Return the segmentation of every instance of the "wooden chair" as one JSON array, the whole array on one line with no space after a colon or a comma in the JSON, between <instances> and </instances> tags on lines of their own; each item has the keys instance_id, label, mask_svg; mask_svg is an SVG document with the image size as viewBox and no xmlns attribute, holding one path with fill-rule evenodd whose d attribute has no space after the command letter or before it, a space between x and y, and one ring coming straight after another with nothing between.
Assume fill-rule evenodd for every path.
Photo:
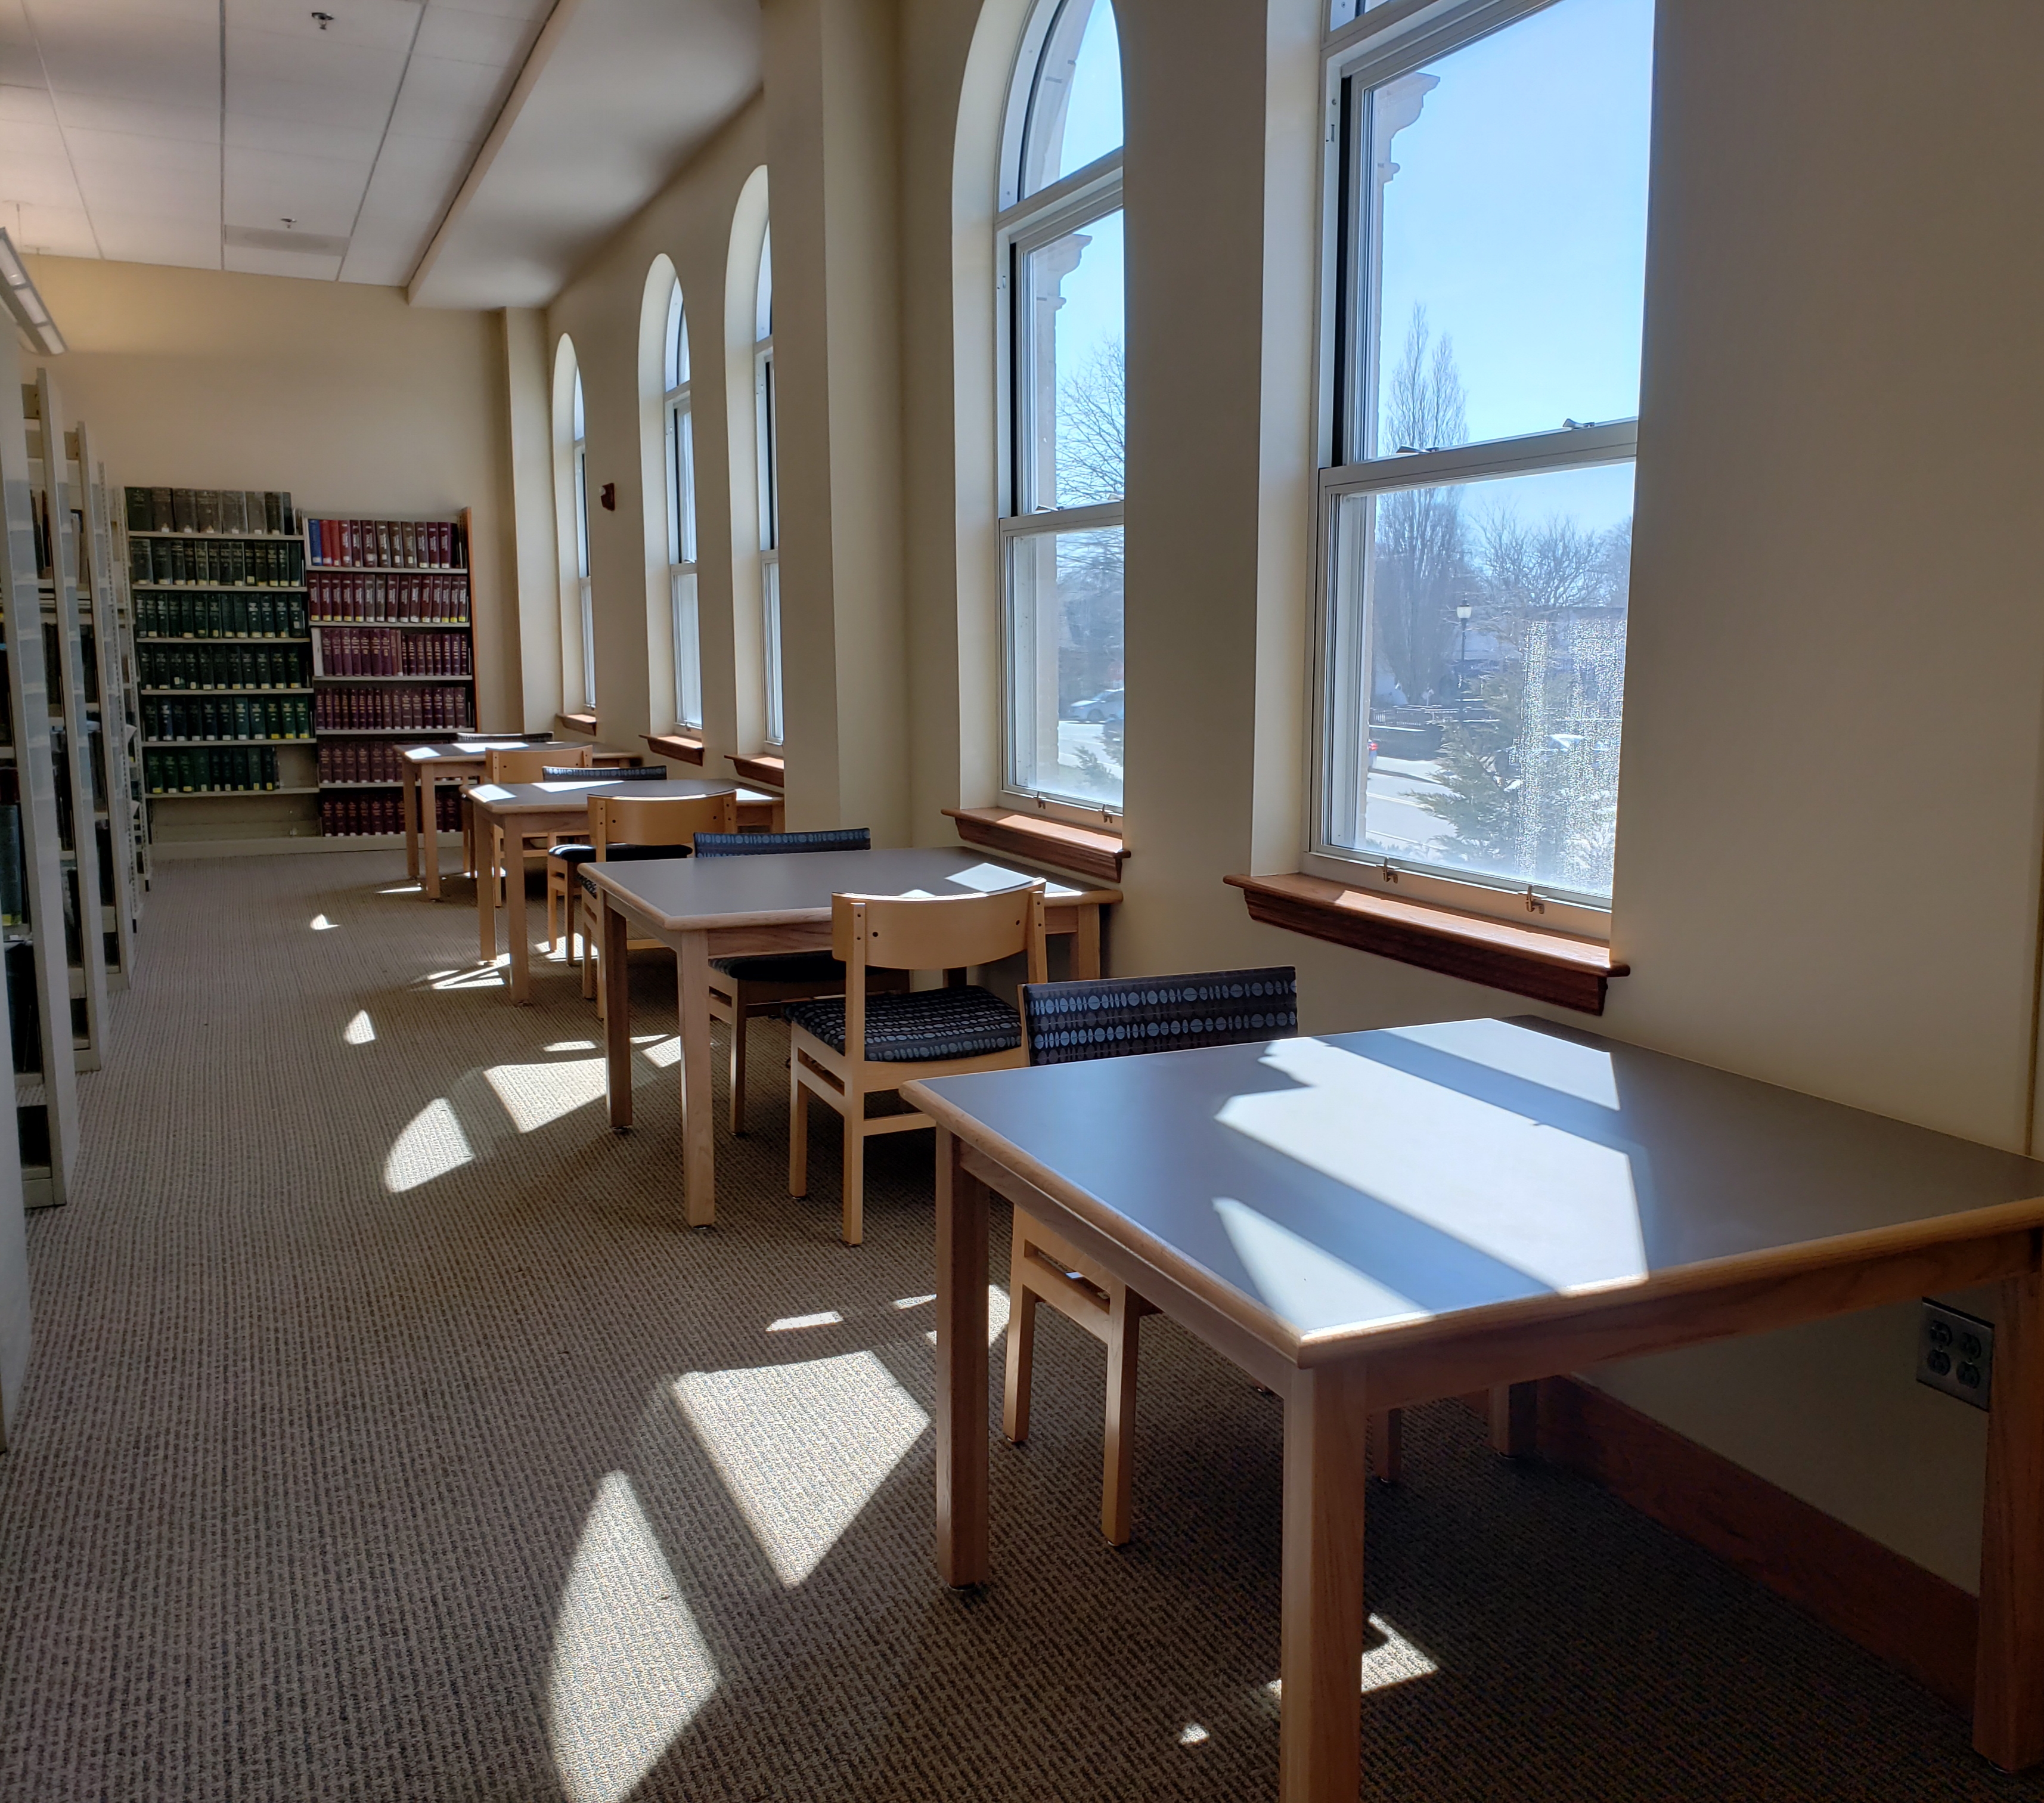
<instances>
[{"instance_id":1,"label":"wooden chair","mask_svg":"<svg viewBox=\"0 0 2044 1803\"><path fill-rule=\"evenodd\" d=\"M570 768L574 775L585 775L591 763L589 747L541 750L493 748L486 753L485 780L492 784L528 783L548 780L544 772L550 766ZM501 871L509 880L509 862L505 853L502 828L493 821L490 828L489 871ZM521 881L523 878L524 860L536 853L544 856L553 836L550 832L524 836L521 848Z\"/></svg>"},{"instance_id":2,"label":"wooden chair","mask_svg":"<svg viewBox=\"0 0 2044 1803\"><path fill-rule=\"evenodd\" d=\"M730 1130L735 1136L744 1133L747 1021L751 1017L781 1014L788 1002L843 994L847 968L831 951L820 950L713 959L710 962L709 996L711 1019L724 1022L728 1028L730 1063ZM870 831L864 828L801 832L697 835L694 855L700 858L870 850ZM869 989L906 990L908 973L875 970L870 972Z\"/></svg>"},{"instance_id":3,"label":"wooden chair","mask_svg":"<svg viewBox=\"0 0 2044 1803\"><path fill-rule=\"evenodd\" d=\"M614 794L593 796L590 801L590 844L559 846L549 859L558 855L578 884L582 866L593 863L660 860L690 856L697 832L729 833L736 828L736 790L698 797L640 798ZM599 1017L604 1011L597 975L599 951L595 940L586 931L580 936L584 996L597 997ZM632 941L627 949L640 949L658 941Z\"/></svg>"},{"instance_id":4,"label":"wooden chair","mask_svg":"<svg viewBox=\"0 0 2044 1803\"><path fill-rule=\"evenodd\" d=\"M1026 952L1029 980L1041 982L1045 973L1044 884L1040 880L1017 889L959 897L889 897L840 894L832 897L832 952L847 967L843 996L793 1003L786 1009L791 1028L790 1194L806 1194L808 1102L812 1092L840 1113L843 1124L843 1240L856 1246L863 1236L863 1141L870 1136L930 1126L928 1117L914 1111L866 1118L866 1097L891 1092L911 1079L1018 1066L1025 1062L1021 1020L1014 1009L978 985L912 992L878 992L869 980L869 970L949 971Z\"/></svg>"},{"instance_id":5,"label":"wooden chair","mask_svg":"<svg viewBox=\"0 0 2044 1803\"><path fill-rule=\"evenodd\" d=\"M580 844L559 842L549 848L546 866L547 934L550 952L564 932L578 964L582 954L574 944L580 889L575 876L575 866L589 860L592 848ZM669 773L663 764L608 768L601 772L602 781L667 781ZM560 766L548 764L542 768L538 781L554 782L587 778L596 774L593 766Z\"/></svg>"},{"instance_id":6,"label":"wooden chair","mask_svg":"<svg viewBox=\"0 0 2044 1803\"><path fill-rule=\"evenodd\" d=\"M1289 967L1026 986L1021 990L1029 1063L1043 1064L1288 1037L1297 1033L1296 971ZM1101 1528L1110 1544L1122 1545L1131 1538L1135 1408L1140 1321L1154 1306L1019 1207L1013 1211L1002 1431L1008 1440L1022 1444L1028 1432L1036 1305L1048 1304L1104 1344L1108 1356ZM1377 1476L1389 1482L1397 1476L1400 1418L1393 1410L1371 1420Z\"/></svg>"}]
</instances>

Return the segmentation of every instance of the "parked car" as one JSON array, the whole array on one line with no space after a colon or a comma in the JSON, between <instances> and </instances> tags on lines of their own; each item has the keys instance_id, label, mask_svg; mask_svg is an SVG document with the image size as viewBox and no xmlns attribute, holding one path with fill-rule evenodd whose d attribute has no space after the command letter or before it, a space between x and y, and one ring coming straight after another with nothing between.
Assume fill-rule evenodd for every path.
<instances>
[{"instance_id":1,"label":"parked car","mask_svg":"<svg viewBox=\"0 0 2044 1803\"><path fill-rule=\"evenodd\" d=\"M1073 703L1068 718L1076 721L1090 723L1119 723L1124 720L1124 686L1116 686Z\"/></svg>"}]
</instances>

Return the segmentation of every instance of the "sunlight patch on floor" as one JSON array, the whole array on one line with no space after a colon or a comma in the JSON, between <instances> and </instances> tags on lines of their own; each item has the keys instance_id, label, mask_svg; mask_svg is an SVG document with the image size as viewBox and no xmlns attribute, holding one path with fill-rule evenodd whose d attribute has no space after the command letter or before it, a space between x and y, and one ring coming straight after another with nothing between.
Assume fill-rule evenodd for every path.
<instances>
[{"instance_id":1,"label":"sunlight patch on floor","mask_svg":"<svg viewBox=\"0 0 2044 1803\"><path fill-rule=\"evenodd\" d=\"M401 1132L386 1158L383 1178L386 1189L396 1194L418 1187L473 1161L474 1151L451 1103L444 1097L429 1102Z\"/></svg>"},{"instance_id":2,"label":"sunlight patch on floor","mask_svg":"<svg viewBox=\"0 0 2044 1803\"><path fill-rule=\"evenodd\" d=\"M792 1588L813 1572L929 1425L929 1417L872 1351L863 1351L823 1360L752 1369L688 1374L674 1381L672 1392L782 1583Z\"/></svg>"},{"instance_id":3,"label":"sunlight patch on floor","mask_svg":"<svg viewBox=\"0 0 2044 1803\"><path fill-rule=\"evenodd\" d=\"M448 974L442 978L428 979L433 990L444 991L504 986L507 975L500 960L488 965L480 965L468 970Z\"/></svg>"},{"instance_id":4,"label":"sunlight patch on floor","mask_svg":"<svg viewBox=\"0 0 2044 1803\"><path fill-rule=\"evenodd\" d=\"M574 1556L557 1617L548 1687L548 1734L562 1787L571 1803L624 1803L713 1693L718 1682L717 1668L627 1474L615 1470L605 1476Z\"/></svg>"},{"instance_id":5,"label":"sunlight patch on floor","mask_svg":"<svg viewBox=\"0 0 2044 1803\"><path fill-rule=\"evenodd\" d=\"M681 1056L681 1047L678 1036L658 1040L655 1043L639 1045L640 1053L655 1066L663 1068L670 1068L678 1065Z\"/></svg>"},{"instance_id":6,"label":"sunlight patch on floor","mask_svg":"<svg viewBox=\"0 0 2044 1803\"><path fill-rule=\"evenodd\" d=\"M769 1324L766 1331L772 1333L821 1326L842 1324L843 1316L836 1311L828 1310L810 1314L778 1318Z\"/></svg>"},{"instance_id":7,"label":"sunlight patch on floor","mask_svg":"<svg viewBox=\"0 0 2044 1803\"><path fill-rule=\"evenodd\" d=\"M357 1013L344 1028L343 1036L344 1043L352 1045L361 1045L374 1042L377 1036L372 1020L366 1009Z\"/></svg>"},{"instance_id":8,"label":"sunlight patch on floor","mask_svg":"<svg viewBox=\"0 0 2044 1803\"><path fill-rule=\"evenodd\" d=\"M310 924L310 929L317 932L337 930L337 923L332 922L322 913L315 916Z\"/></svg>"},{"instance_id":9,"label":"sunlight patch on floor","mask_svg":"<svg viewBox=\"0 0 2044 1803\"><path fill-rule=\"evenodd\" d=\"M1361 1661L1361 1690L1364 1693L1388 1689L1411 1680L1435 1674L1440 1670L1436 1662L1382 1617L1374 1613L1367 1617L1365 1649ZM1273 1702L1281 1701L1282 1679L1277 1679L1263 1686L1266 1697Z\"/></svg>"},{"instance_id":10,"label":"sunlight patch on floor","mask_svg":"<svg viewBox=\"0 0 2044 1803\"><path fill-rule=\"evenodd\" d=\"M570 1040L548 1044L541 1049L549 1052L558 1052L572 1051L593 1051L597 1049L595 1041L586 1040Z\"/></svg>"},{"instance_id":11,"label":"sunlight patch on floor","mask_svg":"<svg viewBox=\"0 0 2044 1803\"><path fill-rule=\"evenodd\" d=\"M988 1315L989 1344L1005 1333L1009 1316L1009 1301L1005 1290L996 1286L989 1285ZM926 1332L924 1337L932 1345L937 1344L938 1336L936 1329ZM896 1307L913 1306L915 1301L897 1302Z\"/></svg>"},{"instance_id":12,"label":"sunlight patch on floor","mask_svg":"<svg viewBox=\"0 0 2044 1803\"><path fill-rule=\"evenodd\" d=\"M519 1132L532 1132L606 1096L606 1060L598 1057L544 1063L505 1064L487 1068L482 1074Z\"/></svg>"}]
</instances>

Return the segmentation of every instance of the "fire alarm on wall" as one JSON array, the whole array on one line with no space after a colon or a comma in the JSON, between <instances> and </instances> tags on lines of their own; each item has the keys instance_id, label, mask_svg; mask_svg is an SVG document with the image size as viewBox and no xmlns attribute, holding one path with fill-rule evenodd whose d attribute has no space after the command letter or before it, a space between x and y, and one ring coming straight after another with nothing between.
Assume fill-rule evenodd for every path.
<instances>
[{"instance_id":1,"label":"fire alarm on wall","mask_svg":"<svg viewBox=\"0 0 2044 1803\"><path fill-rule=\"evenodd\" d=\"M605 509L613 511L616 508L615 482L607 482L603 485L600 492L601 506Z\"/></svg>"}]
</instances>

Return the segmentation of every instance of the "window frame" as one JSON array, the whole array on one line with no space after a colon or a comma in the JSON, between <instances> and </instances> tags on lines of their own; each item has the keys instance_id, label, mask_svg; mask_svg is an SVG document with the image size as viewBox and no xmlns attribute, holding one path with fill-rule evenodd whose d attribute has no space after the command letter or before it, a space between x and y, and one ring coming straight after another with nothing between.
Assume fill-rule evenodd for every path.
<instances>
[{"instance_id":1,"label":"window frame","mask_svg":"<svg viewBox=\"0 0 2044 1803\"><path fill-rule=\"evenodd\" d=\"M587 443L586 417L582 377L576 367L572 406L571 479L574 506L578 612L582 649L582 708L593 713L596 709L595 655L586 465Z\"/></svg>"},{"instance_id":2,"label":"window frame","mask_svg":"<svg viewBox=\"0 0 2044 1803\"><path fill-rule=\"evenodd\" d=\"M1317 359L1319 463L1315 500L1315 575L1308 675L1309 736L1301 871L1493 917L1527 919L1598 940L1610 936L1611 902L1597 896L1336 844L1328 836L1337 768L1354 765L1356 755L1339 756L1335 748L1339 504L1347 497L1638 462L1638 417L1405 454L1365 455L1377 414L1373 317L1348 296L1374 290L1370 265L1378 252L1377 220L1366 219L1352 194L1354 172L1367 167L1370 126L1366 92L1565 1L1562 0L1388 0L1324 35L1326 116L1320 213L1322 229Z\"/></svg>"},{"instance_id":3,"label":"window frame","mask_svg":"<svg viewBox=\"0 0 2044 1803\"><path fill-rule=\"evenodd\" d=\"M778 392L775 378L770 221L762 242L759 269L755 281L755 337L753 352L762 633L763 740L778 750L785 745L785 713L780 582L780 494L778 476Z\"/></svg>"},{"instance_id":4,"label":"window frame","mask_svg":"<svg viewBox=\"0 0 2044 1803\"><path fill-rule=\"evenodd\" d=\"M669 595L672 626L676 728L698 734L703 729L702 675L700 636L699 527L696 508L692 398L692 363L689 355L686 302L678 281L674 286L663 353L663 374L672 377L663 397L664 441L669 527Z\"/></svg>"},{"instance_id":5,"label":"window frame","mask_svg":"<svg viewBox=\"0 0 2044 1803\"><path fill-rule=\"evenodd\" d=\"M1120 825L1124 809L1075 800L1017 782L1014 562L1019 541L1032 537L1124 525L1125 499L1070 507L1037 509L1033 502L1034 459L1025 452L1024 439L1033 423L1029 401L1035 338L1023 317L1028 299L1020 274L1025 259L1035 251L1112 213L1124 212L1124 145L1025 196L1020 195L1021 172L1047 48L1064 0L1046 0L1034 10L1021 37L1009 88L1000 178L1002 207L995 219L997 436L996 531L1001 619L998 640L1000 802L1078 824Z\"/></svg>"}]
</instances>

